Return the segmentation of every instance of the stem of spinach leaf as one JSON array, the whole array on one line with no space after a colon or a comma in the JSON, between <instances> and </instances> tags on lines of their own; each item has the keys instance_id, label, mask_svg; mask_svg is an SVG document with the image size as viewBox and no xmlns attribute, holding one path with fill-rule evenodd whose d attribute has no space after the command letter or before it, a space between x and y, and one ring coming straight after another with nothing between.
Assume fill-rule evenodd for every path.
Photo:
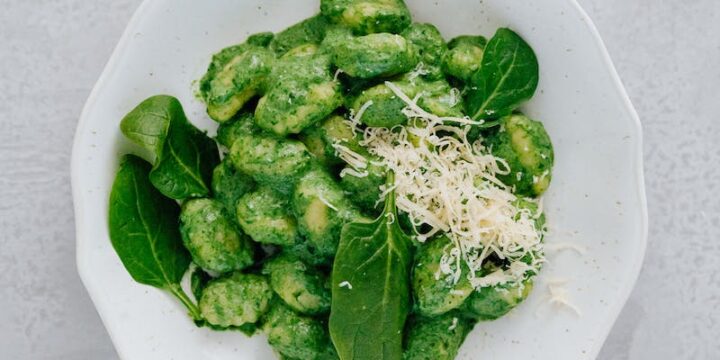
<instances>
[{"instance_id":1,"label":"stem of spinach leaf","mask_svg":"<svg viewBox=\"0 0 720 360\"><path fill-rule=\"evenodd\" d=\"M179 300L180 300L187 309L190 315L194 321L201 321L203 318L198 307L188 296L182 289L179 284L172 284L169 289L170 292Z\"/></svg>"}]
</instances>

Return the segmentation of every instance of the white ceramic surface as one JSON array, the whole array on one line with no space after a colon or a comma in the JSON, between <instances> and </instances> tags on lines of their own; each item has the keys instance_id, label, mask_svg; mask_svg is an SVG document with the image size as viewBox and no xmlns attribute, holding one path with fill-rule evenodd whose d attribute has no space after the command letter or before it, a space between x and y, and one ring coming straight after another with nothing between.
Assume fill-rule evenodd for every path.
<instances>
[{"instance_id":1,"label":"white ceramic surface","mask_svg":"<svg viewBox=\"0 0 720 360\"><path fill-rule=\"evenodd\" d=\"M460 351L460 359L500 358L517 359L594 359L635 282L643 258L647 228L646 209L642 172L640 124L599 37L587 16L573 0L513 0L443 1L409 0L415 20L435 23L447 38L463 33L478 33L490 36L498 26L508 26L519 32L535 48L541 67L541 82L535 97L523 110L544 122L553 140L557 157L553 182L545 201L551 231L547 239L550 248L569 242L584 249L582 256L574 251L548 251L549 261L528 301L506 317L491 323L480 323ZM193 96L192 82L202 76L211 54L228 45L242 41L249 33L268 30L276 31L317 11L317 1L253 1L215 0L210 2L157 0L141 4L86 104L77 129L72 160L72 178L76 220L78 270L122 359L174 358L179 359L274 359L262 335L249 339L238 333L211 331L194 327L175 300L160 291L132 282L111 247L106 227L107 199L120 154L136 150L123 139L117 127L122 116L144 98L157 93L170 93L181 100L192 122L213 132L214 124L205 116L203 106ZM582 312L579 316L568 309L547 304L548 283L565 279L569 299Z\"/></svg>"}]
</instances>

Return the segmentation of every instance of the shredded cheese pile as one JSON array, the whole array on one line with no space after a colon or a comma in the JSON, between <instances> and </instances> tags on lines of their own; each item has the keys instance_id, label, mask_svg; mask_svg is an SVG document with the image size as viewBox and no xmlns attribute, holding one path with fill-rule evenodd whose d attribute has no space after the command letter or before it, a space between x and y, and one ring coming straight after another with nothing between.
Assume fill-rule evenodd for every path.
<instances>
[{"instance_id":1,"label":"shredded cheese pile","mask_svg":"<svg viewBox=\"0 0 720 360\"><path fill-rule=\"evenodd\" d=\"M452 241L441 260L438 276L457 284L464 272L475 288L521 282L531 274L537 273L544 259L542 254L541 229L536 229L534 219L541 214L516 206L516 196L496 176L510 173L509 166L505 160L494 156L483 146L481 140L470 142L467 137L470 125L483 123L468 118L442 117L429 113L416 104L423 94L411 99L390 81L386 84L406 105L402 112L409 118L407 126L398 126L392 129L375 127L359 128L360 120L364 111L373 104L369 101L347 120L360 139L360 144L374 157L368 158L353 151L341 141L333 145L338 154L350 167L340 175L366 176L368 162L375 161L395 174L394 188L381 187L384 196L394 189L398 209L408 214L416 232L415 237L422 242L437 234L445 233ZM511 265L488 274L483 273L483 263L492 255L508 260ZM520 260L529 255L529 264ZM430 228L423 233L420 228Z\"/></svg>"}]
</instances>

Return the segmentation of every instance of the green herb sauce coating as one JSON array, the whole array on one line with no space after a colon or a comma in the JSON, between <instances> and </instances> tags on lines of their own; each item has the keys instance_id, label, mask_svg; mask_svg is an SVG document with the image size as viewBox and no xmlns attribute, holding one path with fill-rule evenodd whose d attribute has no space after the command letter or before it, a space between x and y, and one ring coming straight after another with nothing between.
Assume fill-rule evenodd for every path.
<instances>
[{"instance_id":1,"label":"green herb sauce coating","mask_svg":"<svg viewBox=\"0 0 720 360\"><path fill-rule=\"evenodd\" d=\"M483 321L495 320L503 316L513 309L527 298L533 287L532 280L527 280L522 283L522 290L520 284L514 284L484 287L475 290L465 303L462 310L466 316Z\"/></svg>"},{"instance_id":2,"label":"green herb sauce coating","mask_svg":"<svg viewBox=\"0 0 720 360\"><path fill-rule=\"evenodd\" d=\"M211 187L214 198L222 203L227 211L231 219L235 219L236 205L237 200L242 196L255 188L255 182L251 177L236 170L227 156L213 171Z\"/></svg>"},{"instance_id":3,"label":"green herb sauce coating","mask_svg":"<svg viewBox=\"0 0 720 360\"><path fill-rule=\"evenodd\" d=\"M417 48L401 36L387 33L378 33L352 38L345 41L338 45L333 57L333 64L350 76L363 79L379 77L386 77L406 72L413 69L419 61Z\"/></svg>"},{"instance_id":4,"label":"green herb sauce coating","mask_svg":"<svg viewBox=\"0 0 720 360\"><path fill-rule=\"evenodd\" d=\"M358 35L363 35L373 33L387 32L392 33L401 33L411 22L411 16L408 8L402 0L321 0L321 12L330 19L351 29Z\"/></svg>"},{"instance_id":5,"label":"green herb sauce coating","mask_svg":"<svg viewBox=\"0 0 720 360\"><path fill-rule=\"evenodd\" d=\"M299 237L296 220L291 213L287 198L267 186L262 186L255 191L245 194L237 200L236 207L237 221L242 229L254 240L258 243L288 246L294 244L299 241Z\"/></svg>"},{"instance_id":6,"label":"green herb sauce coating","mask_svg":"<svg viewBox=\"0 0 720 360\"><path fill-rule=\"evenodd\" d=\"M276 35L271 32L259 32L261 33L256 33L249 36L246 41L247 44L257 46L264 47L268 47Z\"/></svg>"},{"instance_id":7,"label":"green herb sauce coating","mask_svg":"<svg viewBox=\"0 0 720 360\"><path fill-rule=\"evenodd\" d=\"M329 154L326 151L326 144L322 136L322 131L321 127L314 126L303 131L299 136L300 141L305 145L308 150L314 157L317 161L319 163L326 167L331 167L340 163L337 157L333 153Z\"/></svg>"},{"instance_id":8,"label":"green herb sauce coating","mask_svg":"<svg viewBox=\"0 0 720 360\"><path fill-rule=\"evenodd\" d=\"M486 142L495 156L505 159L510 167L510 174L497 177L507 185L514 187L516 194L533 197L541 196L549 186L552 176L551 172L554 160L554 153L550 138L541 122L535 121L522 114L513 114L500 119L501 126L499 130L486 138Z\"/></svg>"},{"instance_id":9,"label":"green herb sauce coating","mask_svg":"<svg viewBox=\"0 0 720 360\"><path fill-rule=\"evenodd\" d=\"M342 190L335 180L325 170L314 168L309 171L298 181L294 193L292 203L298 221L300 232L306 239L312 247L316 249L319 256L326 258L332 258L335 254L342 226L349 221L354 221L361 217L360 212L355 207L345 196Z\"/></svg>"},{"instance_id":10,"label":"green herb sauce coating","mask_svg":"<svg viewBox=\"0 0 720 360\"><path fill-rule=\"evenodd\" d=\"M481 66L483 55L483 51L488 40L481 36L461 35L451 40L448 45L448 50L442 58L442 69L446 74L467 83L470 78Z\"/></svg>"},{"instance_id":11,"label":"green herb sauce coating","mask_svg":"<svg viewBox=\"0 0 720 360\"><path fill-rule=\"evenodd\" d=\"M326 29L329 24L326 18L320 15L316 15L291 26L277 34L269 44L269 48L279 56L298 46L306 44L320 44L325 37Z\"/></svg>"},{"instance_id":12,"label":"green herb sauce coating","mask_svg":"<svg viewBox=\"0 0 720 360\"><path fill-rule=\"evenodd\" d=\"M364 90L356 97L352 103L352 108L357 114L362 106L368 102L373 101L371 105L367 107L360 118L360 121L367 126L392 128L394 126L405 124L407 121L407 116L402 113L402 109L406 107L405 102L396 96L390 88L383 83ZM415 96L416 88L413 84L402 81L392 82L399 87L403 92L411 98Z\"/></svg>"},{"instance_id":13,"label":"green herb sauce coating","mask_svg":"<svg viewBox=\"0 0 720 360\"><path fill-rule=\"evenodd\" d=\"M333 76L330 72L329 56L320 55L314 56L316 47L302 46L301 51L291 51L290 56L279 60L268 79L269 90L260 100L255 111L256 124L261 128L280 136L299 133L304 129L324 119L342 104L342 91L339 83L333 80Z\"/></svg>"},{"instance_id":14,"label":"green herb sauce coating","mask_svg":"<svg viewBox=\"0 0 720 360\"><path fill-rule=\"evenodd\" d=\"M384 184L387 176L385 168L372 162L372 159L366 168L367 176L358 177L349 173L342 177L340 184L343 189L348 195L348 197L364 211L369 214L377 215L382 208L382 203L380 200L381 191L380 186Z\"/></svg>"},{"instance_id":15,"label":"green herb sauce coating","mask_svg":"<svg viewBox=\"0 0 720 360\"><path fill-rule=\"evenodd\" d=\"M334 115L329 117L317 126L307 129L301 136L302 141L321 163L329 167L344 163L338 156L333 144L337 143L350 149L357 152L365 152L364 148L359 144L359 137L353 131L345 119L339 115Z\"/></svg>"},{"instance_id":16,"label":"green herb sauce coating","mask_svg":"<svg viewBox=\"0 0 720 360\"><path fill-rule=\"evenodd\" d=\"M473 321L467 319L460 316L455 311L441 316L429 318L423 317L416 317L410 320L406 327L404 360L453 360L457 355L458 351L466 336L472 329L474 325Z\"/></svg>"},{"instance_id":17,"label":"green herb sauce coating","mask_svg":"<svg viewBox=\"0 0 720 360\"><path fill-rule=\"evenodd\" d=\"M453 285L452 279L448 279L446 275L440 274L440 261L447 248L452 245L450 241L445 235L422 244L418 247L412 272L412 286L418 313L425 316L436 316L460 307L474 290L467 278L467 271L463 271L457 283Z\"/></svg>"},{"instance_id":18,"label":"green herb sauce coating","mask_svg":"<svg viewBox=\"0 0 720 360\"><path fill-rule=\"evenodd\" d=\"M199 302L199 308L205 320L212 325L223 327L238 326L257 322L267 311L272 297L272 291L265 277L237 272L229 276L210 281L203 290Z\"/></svg>"},{"instance_id":19,"label":"green herb sauce coating","mask_svg":"<svg viewBox=\"0 0 720 360\"><path fill-rule=\"evenodd\" d=\"M241 44L224 49L214 56L206 74L200 81L200 93L207 106L208 116L219 122L225 122L232 118L243 106L249 100L261 92L265 79L270 72L275 56L271 51L263 47L246 44Z\"/></svg>"},{"instance_id":20,"label":"green herb sauce coating","mask_svg":"<svg viewBox=\"0 0 720 360\"><path fill-rule=\"evenodd\" d=\"M420 94L417 105L427 111L439 116L447 116L460 117L464 116L462 99L458 91L454 93L449 83L444 80L426 81L416 77L409 79L406 75L392 81L404 94L411 98ZM383 83L364 90L352 101L351 108L357 113L363 105L372 100L371 105L365 109L360 120L364 124L369 126L390 128L407 123L407 116L401 111L408 105L399 98L387 85Z\"/></svg>"},{"instance_id":21,"label":"green herb sauce coating","mask_svg":"<svg viewBox=\"0 0 720 360\"><path fill-rule=\"evenodd\" d=\"M281 253L263 265L263 273L269 276L272 289L288 306L300 314L311 315L327 314L330 309L330 295L329 280L327 276L293 256L285 253Z\"/></svg>"},{"instance_id":22,"label":"green herb sauce coating","mask_svg":"<svg viewBox=\"0 0 720 360\"><path fill-rule=\"evenodd\" d=\"M260 184L268 185L274 189L283 193L290 193L297 179L307 170L311 163L312 157L302 142L289 139L281 139L265 134L256 134L245 136L239 136L234 142L230 150L229 156L236 169L251 176Z\"/></svg>"},{"instance_id":23,"label":"green herb sauce coating","mask_svg":"<svg viewBox=\"0 0 720 360\"><path fill-rule=\"evenodd\" d=\"M223 204L217 200L209 199L191 199L183 204L180 216L180 230L184 244L191 254L194 262L204 270L221 273L242 269L251 265L254 258L254 247L249 238L240 231L230 217Z\"/></svg>"},{"instance_id":24,"label":"green herb sauce coating","mask_svg":"<svg viewBox=\"0 0 720 360\"><path fill-rule=\"evenodd\" d=\"M263 330L267 335L269 344L278 352L287 358L301 360L313 360L338 359L329 337L327 329L324 322L314 318L299 315L279 301L275 301L264 321Z\"/></svg>"},{"instance_id":25,"label":"green herb sauce coating","mask_svg":"<svg viewBox=\"0 0 720 360\"><path fill-rule=\"evenodd\" d=\"M415 23L403 31L402 36L412 43L418 50L420 62L424 65L423 69L428 73L422 76L427 79L439 79L443 78L443 73L441 69L441 65L443 57L447 50L447 45L438 29L434 25L425 23Z\"/></svg>"},{"instance_id":26,"label":"green herb sauce coating","mask_svg":"<svg viewBox=\"0 0 720 360\"><path fill-rule=\"evenodd\" d=\"M219 124L217 132L216 139L218 143L224 146L228 149L230 149L237 138L241 136L250 136L261 131L254 125L254 118L252 114L246 113L240 113L229 121Z\"/></svg>"}]
</instances>

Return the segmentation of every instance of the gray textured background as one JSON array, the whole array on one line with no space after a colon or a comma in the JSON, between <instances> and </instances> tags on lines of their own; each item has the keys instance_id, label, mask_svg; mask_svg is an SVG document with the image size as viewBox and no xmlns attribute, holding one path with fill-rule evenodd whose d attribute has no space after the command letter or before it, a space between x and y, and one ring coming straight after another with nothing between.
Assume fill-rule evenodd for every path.
<instances>
[{"instance_id":1,"label":"gray textured background","mask_svg":"<svg viewBox=\"0 0 720 360\"><path fill-rule=\"evenodd\" d=\"M646 261L639 282L598 359L720 359L720 201L717 195L720 185L720 0L581 0L602 34L644 125L646 170L651 231ZM1 0L0 19L0 239L0 357L10 359L112 359L117 358L108 337L76 273L69 168L72 135L83 104L139 0L65 1L33 0Z\"/></svg>"}]
</instances>

